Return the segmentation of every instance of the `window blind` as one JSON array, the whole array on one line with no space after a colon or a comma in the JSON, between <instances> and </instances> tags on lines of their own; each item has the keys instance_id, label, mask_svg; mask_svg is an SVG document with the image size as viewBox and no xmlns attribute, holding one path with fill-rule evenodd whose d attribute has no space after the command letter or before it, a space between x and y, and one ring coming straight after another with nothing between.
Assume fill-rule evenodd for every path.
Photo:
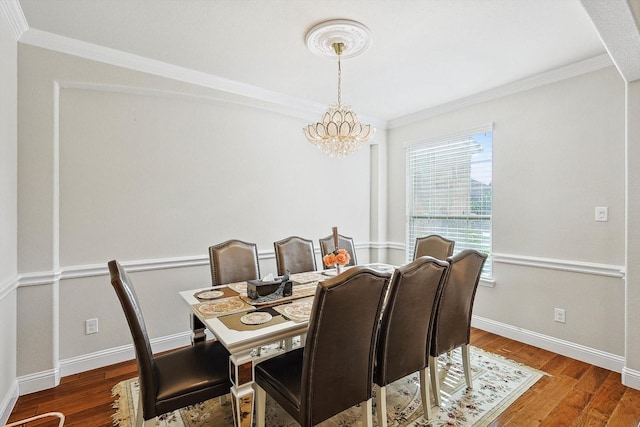
<instances>
[{"instance_id":1,"label":"window blind","mask_svg":"<svg viewBox=\"0 0 640 427\"><path fill-rule=\"evenodd\" d=\"M483 277L491 277L492 268L491 255L492 176L492 126L452 136L405 145L406 160L407 210L407 260L412 260L416 238L433 234L437 234L455 241L454 254L464 249L474 249L489 255L483 270Z\"/></svg>"}]
</instances>

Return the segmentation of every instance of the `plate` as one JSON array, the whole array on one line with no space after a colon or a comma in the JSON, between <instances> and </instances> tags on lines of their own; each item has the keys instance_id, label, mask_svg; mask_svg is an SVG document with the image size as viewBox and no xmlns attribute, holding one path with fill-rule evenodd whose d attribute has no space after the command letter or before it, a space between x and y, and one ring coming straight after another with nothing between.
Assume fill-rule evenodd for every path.
<instances>
[{"instance_id":1,"label":"plate","mask_svg":"<svg viewBox=\"0 0 640 427\"><path fill-rule=\"evenodd\" d=\"M243 323L249 325L256 325L263 324L272 320L272 315L268 313L264 312L252 312L241 317L240 320Z\"/></svg>"},{"instance_id":2,"label":"plate","mask_svg":"<svg viewBox=\"0 0 640 427\"><path fill-rule=\"evenodd\" d=\"M195 297L202 300L211 300L222 297L224 294L224 292L216 290L213 290L209 291L203 291L195 294Z\"/></svg>"}]
</instances>

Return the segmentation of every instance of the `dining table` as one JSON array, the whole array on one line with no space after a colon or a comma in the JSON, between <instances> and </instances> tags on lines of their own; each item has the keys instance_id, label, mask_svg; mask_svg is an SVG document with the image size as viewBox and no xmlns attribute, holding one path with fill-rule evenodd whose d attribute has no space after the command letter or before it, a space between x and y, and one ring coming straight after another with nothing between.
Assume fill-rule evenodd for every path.
<instances>
[{"instance_id":1,"label":"dining table","mask_svg":"<svg viewBox=\"0 0 640 427\"><path fill-rule=\"evenodd\" d=\"M210 286L183 291L179 293L186 304L190 307L192 318L193 341L206 339L204 328L229 351L229 374L232 385L230 391L235 427L251 427L253 423L255 392L253 387L254 377L254 366L261 360L292 349L294 337L300 336L300 345L304 346L304 337L308 327L316 290L318 283L336 276L336 269L306 272L288 275L293 284L291 296L276 296L270 295L253 299L247 296L247 282L231 283L214 287ZM373 270L389 272L394 271L394 266L382 263L363 264ZM262 351L263 347L269 351Z\"/></svg>"}]
</instances>

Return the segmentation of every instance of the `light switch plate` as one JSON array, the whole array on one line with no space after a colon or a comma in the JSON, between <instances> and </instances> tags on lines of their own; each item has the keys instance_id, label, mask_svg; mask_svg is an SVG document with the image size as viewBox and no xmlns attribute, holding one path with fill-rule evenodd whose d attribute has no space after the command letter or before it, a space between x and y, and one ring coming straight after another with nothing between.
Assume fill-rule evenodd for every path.
<instances>
[{"instance_id":1,"label":"light switch plate","mask_svg":"<svg viewBox=\"0 0 640 427\"><path fill-rule=\"evenodd\" d=\"M607 222L608 220L608 207L596 207L595 210L595 221L602 222Z\"/></svg>"}]
</instances>

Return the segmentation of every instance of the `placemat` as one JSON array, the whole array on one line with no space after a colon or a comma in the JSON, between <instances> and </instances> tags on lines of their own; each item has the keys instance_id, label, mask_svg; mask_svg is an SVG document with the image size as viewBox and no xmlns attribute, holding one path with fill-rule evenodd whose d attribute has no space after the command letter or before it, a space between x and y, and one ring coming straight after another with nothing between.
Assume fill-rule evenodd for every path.
<instances>
[{"instance_id":1,"label":"placemat","mask_svg":"<svg viewBox=\"0 0 640 427\"><path fill-rule=\"evenodd\" d=\"M247 283L248 282L244 281L243 282L239 282L231 283L227 284L227 287L241 295L247 295Z\"/></svg>"},{"instance_id":2,"label":"placemat","mask_svg":"<svg viewBox=\"0 0 640 427\"><path fill-rule=\"evenodd\" d=\"M238 296L239 294L238 292L232 289L227 286L228 287L222 287L214 289L213 288L210 290L215 290L223 292L223 295L219 298L218 298L211 300L203 299L198 297L198 293L199 294L207 291L203 290L199 291L194 294L194 297L200 301L213 301L218 300L222 298L230 297L234 296Z\"/></svg>"},{"instance_id":3,"label":"placemat","mask_svg":"<svg viewBox=\"0 0 640 427\"><path fill-rule=\"evenodd\" d=\"M204 318L212 318L233 313L241 312L245 312L253 309L254 307L246 303L239 296L232 296L234 297L223 298L211 301L195 304L194 306L199 313L201 313Z\"/></svg>"},{"instance_id":4,"label":"placemat","mask_svg":"<svg viewBox=\"0 0 640 427\"><path fill-rule=\"evenodd\" d=\"M294 285L300 285L315 282L322 281L327 279L327 277L322 275L322 273L314 271L312 272L295 273L290 275L290 280L294 281Z\"/></svg>"},{"instance_id":5,"label":"placemat","mask_svg":"<svg viewBox=\"0 0 640 427\"><path fill-rule=\"evenodd\" d=\"M273 307L274 310L295 322L299 322L308 321L310 316L313 304L314 298L305 298L294 302Z\"/></svg>"},{"instance_id":6,"label":"placemat","mask_svg":"<svg viewBox=\"0 0 640 427\"><path fill-rule=\"evenodd\" d=\"M282 315L271 308L266 307L256 311L262 311L270 313L273 316L271 320L265 323L257 325L248 325L241 322L240 318L246 314L245 312L227 315L219 317L219 320L230 329L238 331L245 331L258 330L262 328L279 324L288 321Z\"/></svg>"}]
</instances>

